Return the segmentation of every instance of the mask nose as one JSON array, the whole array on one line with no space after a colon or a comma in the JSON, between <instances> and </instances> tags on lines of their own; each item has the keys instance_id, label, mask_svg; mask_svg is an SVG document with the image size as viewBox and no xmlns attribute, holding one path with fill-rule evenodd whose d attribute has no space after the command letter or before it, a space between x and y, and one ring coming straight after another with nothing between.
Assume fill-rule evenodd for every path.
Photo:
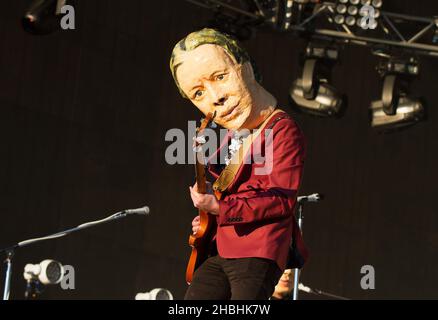
<instances>
[{"instance_id":1,"label":"mask nose","mask_svg":"<svg viewBox=\"0 0 438 320\"><path fill-rule=\"evenodd\" d=\"M216 100L218 101L214 102L215 107L216 106L223 106L225 103L227 99L227 97L222 97L218 99Z\"/></svg>"}]
</instances>

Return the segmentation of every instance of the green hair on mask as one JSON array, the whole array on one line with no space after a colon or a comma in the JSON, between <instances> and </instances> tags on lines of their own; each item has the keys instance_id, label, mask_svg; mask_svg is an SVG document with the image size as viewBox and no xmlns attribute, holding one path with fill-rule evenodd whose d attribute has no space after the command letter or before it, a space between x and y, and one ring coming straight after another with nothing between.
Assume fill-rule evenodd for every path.
<instances>
[{"instance_id":1,"label":"green hair on mask","mask_svg":"<svg viewBox=\"0 0 438 320\"><path fill-rule=\"evenodd\" d=\"M191 51L204 44L210 44L217 45L224 49L235 62L241 65L246 62L250 62L257 82L261 83L261 78L256 65L247 52L239 43L236 39L227 34L218 31L214 29L204 28L204 29L191 33L177 43L173 49L170 61L170 68L172 75L180 93L184 98L188 98L180 86L176 76L176 69L181 64L177 62L177 58L181 53Z\"/></svg>"}]
</instances>

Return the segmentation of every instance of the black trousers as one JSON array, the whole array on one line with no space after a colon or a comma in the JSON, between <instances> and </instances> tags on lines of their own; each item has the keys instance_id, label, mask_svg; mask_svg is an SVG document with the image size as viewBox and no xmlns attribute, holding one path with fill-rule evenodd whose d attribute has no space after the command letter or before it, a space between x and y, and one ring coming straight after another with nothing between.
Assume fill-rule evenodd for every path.
<instances>
[{"instance_id":1,"label":"black trousers","mask_svg":"<svg viewBox=\"0 0 438 320\"><path fill-rule=\"evenodd\" d=\"M184 300L268 300L271 296L281 276L282 272L275 261L261 258L246 258L228 259L215 255L207 259L195 272L191 284L186 292Z\"/></svg>"}]
</instances>

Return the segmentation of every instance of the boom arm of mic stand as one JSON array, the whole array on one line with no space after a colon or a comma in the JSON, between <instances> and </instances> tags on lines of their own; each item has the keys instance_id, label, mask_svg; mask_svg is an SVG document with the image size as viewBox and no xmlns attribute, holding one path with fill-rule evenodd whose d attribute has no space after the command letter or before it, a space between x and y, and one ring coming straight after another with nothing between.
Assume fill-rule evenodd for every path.
<instances>
[{"instance_id":1,"label":"boom arm of mic stand","mask_svg":"<svg viewBox=\"0 0 438 320\"><path fill-rule=\"evenodd\" d=\"M46 240L48 240L63 237L71 233L85 229L94 226L123 218L130 214L126 213L125 211L121 211L103 219L89 222L85 223L73 228L63 231L46 236L38 238L29 239L18 243L14 245L0 250L0 252L6 252L6 257L5 261L6 267L6 274L4 290L3 295L3 300L8 300L10 295L10 288L12 272L12 259L16 248L28 246L28 245Z\"/></svg>"}]
</instances>

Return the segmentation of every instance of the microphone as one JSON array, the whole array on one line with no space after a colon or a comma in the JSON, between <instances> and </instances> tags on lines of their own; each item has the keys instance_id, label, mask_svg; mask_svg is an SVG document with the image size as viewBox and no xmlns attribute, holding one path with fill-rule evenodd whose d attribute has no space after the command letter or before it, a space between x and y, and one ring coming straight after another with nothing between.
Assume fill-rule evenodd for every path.
<instances>
[{"instance_id":1,"label":"microphone","mask_svg":"<svg viewBox=\"0 0 438 320\"><path fill-rule=\"evenodd\" d=\"M348 298L336 295L322 291L317 289L313 289L300 283L299 284L297 289L307 293L324 296L340 300L351 300Z\"/></svg>"},{"instance_id":2,"label":"microphone","mask_svg":"<svg viewBox=\"0 0 438 320\"><path fill-rule=\"evenodd\" d=\"M148 215L150 212L150 210L148 206L144 206L144 207L133 209L127 209L123 211L122 212L122 213L129 214Z\"/></svg>"},{"instance_id":3,"label":"microphone","mask_svg":"<svg viewBox=\"0 0 438 320\"><path fill-rule=\"evenodd\" d=\"M299 283L298 288L298 289L307 293L313 293L313 290L309 287L306 286L301 283Z\"/></svg>"},{"instance_id":4,"label":"microphone","mask_svg":"<svg viewBox=\"0 0 438 320\"><path fill-rule=\"evenodd\" d=\"M298 203L311 202L318 202L323 199L323 195L322 195L318 193L315 193L307 196L303 196L297 197L297 199Z\"/></svg>"}]
</instances>

